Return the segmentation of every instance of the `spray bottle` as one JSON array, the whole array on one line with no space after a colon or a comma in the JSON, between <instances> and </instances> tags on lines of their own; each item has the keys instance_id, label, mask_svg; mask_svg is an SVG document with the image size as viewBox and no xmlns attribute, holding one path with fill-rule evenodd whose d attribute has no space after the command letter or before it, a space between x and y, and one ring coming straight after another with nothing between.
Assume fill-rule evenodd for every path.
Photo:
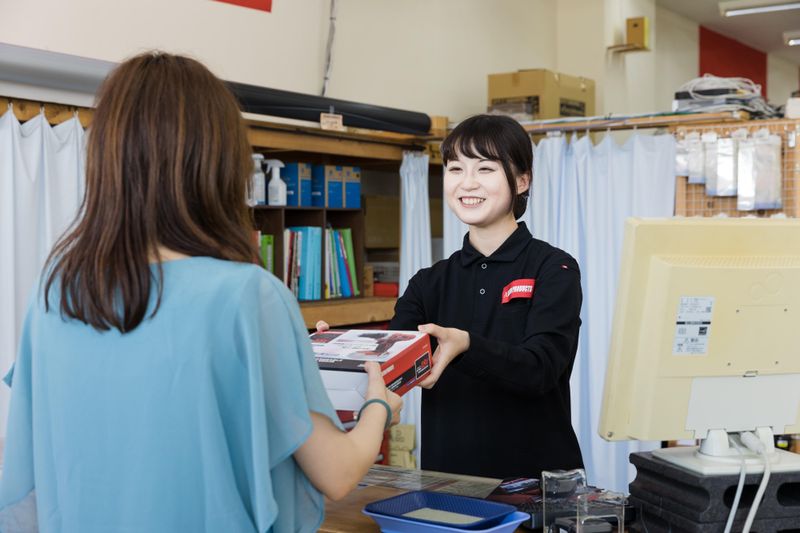
<instances>
[{"instance_id":1,"label":"spray bottle","mask_svg":"<svg viewBox=\"0 0 800 533\"><path fill-rule=\"evenodd\" d=\"M250 196L248 199L248 204L252 206L259 205L266 205L266 199L265 176L262 170L263 155L255 152L252 156L254 165L253 172L251 176L251 187Z\"/></svg>"},{"instance_id":2,"label":"spray bottle","mask_svg":"<svg viewBox=\"0 0 800 533\"><path fill-rule=\"evenodd\" d=\"M268 185L268 205L273 206L285 206L287 202L287 188L285 183L280 177L280 169L284 167L284 163L282 161L274 159L264 160L267 166L267 170L271 172L271 178Z\"/></svg>"}]
</instances>

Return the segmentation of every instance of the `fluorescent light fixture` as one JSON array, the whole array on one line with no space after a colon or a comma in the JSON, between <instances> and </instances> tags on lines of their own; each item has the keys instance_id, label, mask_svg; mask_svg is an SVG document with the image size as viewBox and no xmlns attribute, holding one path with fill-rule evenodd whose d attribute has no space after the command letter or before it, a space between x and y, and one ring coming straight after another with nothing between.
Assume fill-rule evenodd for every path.
<instances>
[{"instance_id":1,"label":"fluorescent light fixture","mask_svg":"<svg viewBox=\"0 0 800 533\"><path fill-rule=\"evenodd\" d=\"M720 15L728 17L764 13L791 10L800 9L800 1L776 0L726 0L719 3Z\"/></svg>"},{"instance_id":2,"label":"fluorescent light fixture","mask_svg":"<svg viewBox=\"0 0 800 533\"><path fill-rule=\"evenodd\" d=\"M787 31L783 33L783 40L786 45L791 46L796 46L800 45L800 30L794 30L792 31Z\"/></svg>"}]
</instances>

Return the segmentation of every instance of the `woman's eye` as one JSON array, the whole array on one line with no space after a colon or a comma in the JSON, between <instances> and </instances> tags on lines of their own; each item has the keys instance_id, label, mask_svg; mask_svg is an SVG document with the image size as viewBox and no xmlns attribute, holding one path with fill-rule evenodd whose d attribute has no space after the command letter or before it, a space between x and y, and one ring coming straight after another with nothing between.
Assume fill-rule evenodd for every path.
<instances>
[{"instance_id":1,"label":"woman's eye","mask_svg":"<svg viewBox=\"0 0 800 533\"><path fill-rule=\"evenodd\" d=\"M479 167L478 171L484 173L493 172L494 170L494 169L490 167Z\"/></svg>"},{"instance_id":2,"label":"woman's eye","mask_svg":"<svg viewBox=\"0 0 800 533\"><path fill-rule=\"evenodd\" d=\"M456 172L461 171L461 167L455 166L451 166L453 167L448 167L448 172Z\"/></svg>"}]
</instances>

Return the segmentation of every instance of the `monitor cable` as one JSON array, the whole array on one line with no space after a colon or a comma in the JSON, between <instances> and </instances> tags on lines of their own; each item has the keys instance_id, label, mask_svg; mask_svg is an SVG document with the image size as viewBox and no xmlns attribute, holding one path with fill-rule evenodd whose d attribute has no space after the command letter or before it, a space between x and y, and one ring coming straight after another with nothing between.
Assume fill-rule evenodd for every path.
<instances>
[{"instance_id":1,"label":"monitor cable","mask_svg":"<svg viewBox=\"0 0 800 533\"><path fill-rule=\"evenodd\" d=\"M736 512L737 512L743 490L746 474L746 459L745 452L735 439L729 436L729 441L738 451L741 457L741 462L740 473L737 488L730 512L725 526L724 533L730 533L731 531Z\"/></svg>"},{"instance_id":2,"label":"monitor cable","mask_svg":"<svg viewBox=\"0 0 800 533\"><path fill-rule=\"evenodd\" d=\"M764 473L760 484L749 512L743 528L742 533L749 533L767 486L771 473L771 466L769 457L765 446L757 436L751 432L742 432L741 437L742 443L748 448L754 452L763 456L764 460Z\"/></svg>"}]
</instances>

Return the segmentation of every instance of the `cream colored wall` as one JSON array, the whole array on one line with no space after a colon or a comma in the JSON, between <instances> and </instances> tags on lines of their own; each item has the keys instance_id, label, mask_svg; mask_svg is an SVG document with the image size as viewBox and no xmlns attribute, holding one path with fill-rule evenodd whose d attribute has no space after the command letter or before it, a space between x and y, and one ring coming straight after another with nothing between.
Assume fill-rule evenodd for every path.
<instances>
[{"instance_id":1,"label":"cream colored wall","mask_svg":"<svg viewBox=\"0 0 800 533\"><path fill-rule=\"evenodd\" d=\"M767 96L770 103L774 105L784 105L792 92L798 90L799 86L800 68L795 64L782 58L777 57L773 55L768 55L767 62L768 66L767 81Z\"/></svg>"},{"instance_id":2,"label":"cream colored wall","mask_svg":"<svg viewBox=\"0 0 800 533\"><path fill-rule=\"evenodd\" d=\"M658 110L670 110L674 94L682 84L698 76L699 68L699 29L697 23L687 18L661 7L657 7L655 25L656 29L655 50L657 68L656 73L655 100Z\"/></svg>"},{"instance_id":3,"label":"cream colored wall","mask_svg":"<svg viewBox=\"0 0 800 533\"><path fill-rule=\"evenodd\" d=\"M446 115L455 120L486 110L487 74L527 68L554 68L556 55L554 18L555 2L551 0L420 0L338 0L337 32L330 96L396 107L403 107L438 115Z\"/></svg>"},{"instance_id":4,"label":"cream colored wall","mask_svg":"<svg viewBox=\"0 0 800 533\"><path fill-rule=\"evenodd\" d=\"M556 0L403 0L338 0L337 27L329 96L426 112L458 119L485 110L487 74L531 67L554 68L555 57L553 20ZM329 0L274 0L271 14L207 0L139 0L135 2L111 2L104 0L4 0L3 15L0 19L0 40L12 44L117 62L144 49L157 48L192 55L207 64L218 75L226 79L287 90L316 94L321 90L328 26Z\"/></svg>"},{"instance_id":5,"label":"cream colored wall","mask_svg":"<svg viewBox=\"0 0 800 533\"><path fill-rule=\"evenodd\" d=\"M327 0L275 0L271 14L208 0L138 0L132 3L103 0L3 0L3 15L0 19L0 39L6 43L118 62L128 56L147 49L156 48L188 54L202 60L219 76L232 80L303 92L318 91L321 83L323 59L322 37L327 33Z\"/></svg>"}]
</instances>

